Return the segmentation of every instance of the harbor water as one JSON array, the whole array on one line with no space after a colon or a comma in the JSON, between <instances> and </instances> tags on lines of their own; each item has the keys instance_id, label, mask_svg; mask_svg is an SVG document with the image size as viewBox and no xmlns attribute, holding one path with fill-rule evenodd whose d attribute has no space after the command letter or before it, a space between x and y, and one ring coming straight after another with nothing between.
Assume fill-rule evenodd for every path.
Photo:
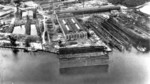
<instances>
[{"instance_id":1,"label":"harbor water","mask_svg":"<svg viewBox=\"0 0 150 84\"><path fill-rule=\"evenodd\" d=\"M59 60L57 55L48 53L46 52L40 52L32 53L34 52L28 53L20 52L16 54L11 51L13 50L7 49L0 49L0 84L149 84L150 74L150 66L149 68L150 60L150 53L145 54L137 52L137 51L133 49L132 52L123 52L115 51L114 49L113 53L110 53L108 63L109 61L109 64L105 66L98 65L89 67L82 67L75 70L75 67L71 72L70 70L69 75L66 74L68 74L67 70L63 70L63 74L59 72L61 71L60 66ZM89 61L91 62L96 60L94 59L93 59ZM97 62L100 59L96 59Z\"/></svg>"}]
</instances>

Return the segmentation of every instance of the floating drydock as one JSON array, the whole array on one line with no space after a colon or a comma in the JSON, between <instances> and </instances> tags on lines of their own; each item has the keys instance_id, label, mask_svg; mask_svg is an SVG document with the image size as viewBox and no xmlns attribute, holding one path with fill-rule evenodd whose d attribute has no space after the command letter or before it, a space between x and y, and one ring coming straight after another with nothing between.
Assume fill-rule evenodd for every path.
<instances>
[{"instance_id":1,"label":"floating drydock","mask_svg":"<svg viewBox=\"0 0 150 84\"><path fill-rule=\"evenodd\" d=\"M67 58L67 59L72 58L76 58L80 57L78 58L83 57L95 57L99 56L103 58L104 56L104 58L107 57L108 57L109 53L110 51L111 53L111 49L109 49L104 46L89 46L87 47L79 47L65 48L60 48L58 52L59 58L62 59Z\"/></svg>"},{"instance_id":2,"label":"floating drydock","mask_svg":"<svg viewBox=\"0 0 150 84\"><path fill-rule=\"evenodd\" d=\"M82 53L95 52L101 52L99 51L103 52L108 51L105 49L108 49L104 46L90 46L86 47L79 47L65 48L60 48L59 50L59 54L71 54Z\"/></svg>"}]
</instances>

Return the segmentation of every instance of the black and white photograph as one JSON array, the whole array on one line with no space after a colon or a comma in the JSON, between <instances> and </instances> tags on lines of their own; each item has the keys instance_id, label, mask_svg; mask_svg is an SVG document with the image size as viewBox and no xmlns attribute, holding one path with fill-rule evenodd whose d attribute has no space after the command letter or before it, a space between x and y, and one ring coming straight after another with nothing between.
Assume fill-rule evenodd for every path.
<instances>
[{"instance_id":1,"label":"black and white photograph","mask_svg":"<svg viewBox=\"0 0 150 84\"><path fill-rule=\"evenodd\" d=\"M0 84L150 84L150 0L0 0Z\"/></svg>"}]
</instances>

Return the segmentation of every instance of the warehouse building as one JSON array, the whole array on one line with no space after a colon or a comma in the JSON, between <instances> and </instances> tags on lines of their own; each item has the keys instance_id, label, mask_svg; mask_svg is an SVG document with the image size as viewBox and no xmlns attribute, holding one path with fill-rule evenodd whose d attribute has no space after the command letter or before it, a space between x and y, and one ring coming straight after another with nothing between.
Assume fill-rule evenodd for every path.
<instances>
[{"instance_id":1,"label":"warehouse building","mask_svg":"<svg viewBox=\"0 0 150 84\"><path fill-rule=\"evenodd\" d=\"M74 17L68 17L64 18L59 18L59 20L58 20L62 33L63 31L63 35L64 35L66 40L69 41L74 40L87 38L87 32L86 31L79 23Z\"/></svg>"}]
</instances>

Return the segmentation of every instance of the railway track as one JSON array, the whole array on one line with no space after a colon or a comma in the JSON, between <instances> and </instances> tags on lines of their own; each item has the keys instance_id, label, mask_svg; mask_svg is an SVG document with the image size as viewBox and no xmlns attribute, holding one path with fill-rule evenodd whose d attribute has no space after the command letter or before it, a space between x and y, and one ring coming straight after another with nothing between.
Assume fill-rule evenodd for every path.
<instances>
[{"instance_id":1,"label":"railway track","mask_svg":"<svg viewBox=\"0 0 150 84\"><path fill-rule=\"evenodd\" d=\"M139 39L137 35L136 36L136 31L135 33L131 31L123 28L123 26L119 25L119 22L115 22L115 21L110 19L106 19L100 16L94 16L90 18L89 19L89 20L84 23L84 26L88 28L91 28L99 38L101 38L103 41L104 42L111 47L114 48L118 49L119 51L123 51L125 49L129 51L131 50L131 47L135 47L138 51L139 49L138 50L139 46L142 50L142 48L146 48L146 51L150 49L149 47L146 47L147 42L150 41L150 40L142 38L142 36L139 36ZM146 34L145 34L145 35L149 36ZM121 24L123 24L122 22Z\"/></svg>"}]
</instances>

